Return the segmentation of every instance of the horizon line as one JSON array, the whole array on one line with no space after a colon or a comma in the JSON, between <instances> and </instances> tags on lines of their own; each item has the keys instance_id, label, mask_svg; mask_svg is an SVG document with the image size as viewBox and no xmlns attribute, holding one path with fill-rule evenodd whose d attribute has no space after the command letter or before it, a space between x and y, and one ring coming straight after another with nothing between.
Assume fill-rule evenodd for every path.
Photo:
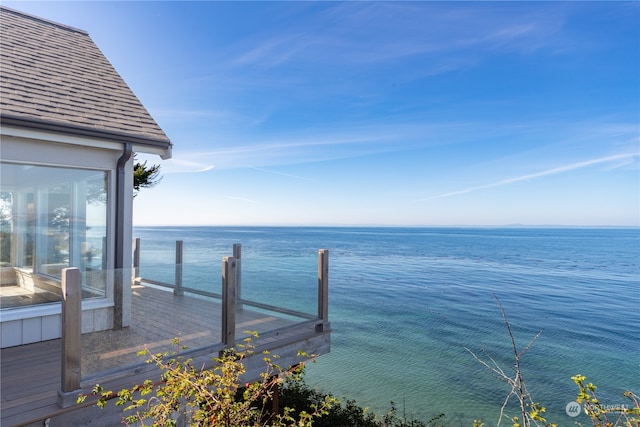
<instances>
[{"instance_id":1,"label":"horizon line","mask_svg":"<svg viewBox=\"0 0 640 427\"><path fill-rule=\"evenodd\" d=\"M133 227L181 227L185 228L192 227L226 227L249 228L255 227L270 228L636 228L640 229L640 224L634 225L578 225L556 224L501 224L493 225L481 224L475 225L471 224L431 225L404 225L382 224L360 224L356 225L352 224L278 224L206 224L134 224Z\"/></svg>"}]
</instances>

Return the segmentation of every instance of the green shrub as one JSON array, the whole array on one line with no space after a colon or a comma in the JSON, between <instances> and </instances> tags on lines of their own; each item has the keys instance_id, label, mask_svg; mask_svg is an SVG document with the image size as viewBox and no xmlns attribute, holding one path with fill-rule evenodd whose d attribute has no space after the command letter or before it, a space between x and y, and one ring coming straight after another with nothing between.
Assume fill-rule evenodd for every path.
<instances>
[{"instance_id":1,"label":"green shrub","mask_svg":"<svg viewBox=\"0 0 640 427\"><path fill-rule=\"evenodd\" d=\"M98 406L105 407L110 400L115 400L115 405L124 407L124 411L133 414L122 417L125 425L173 426L184 425L204 427L216 426L231 427L283 427L287 426L310 427L314 419L327 413L329 408L335 404L335 400L329 396L316 400L305 411L294 411L286 406L279 414L271 412L271 401L279 385L288 377L291 383L301 379L301 367L284 370L273 361L278 356L272 356L267 352L262 352L265 368L258 381L242 384L241 377L246 371L243 361L254 353L250 337L244 343L224 352L221 356L215 359L216 365L211 369L200 369L193 366L190 359L184 359L178 355L160 354L151 354L146 350L139 354L149 356L148 362L157 364L163 374L158 382L146 381L142 384L118 392L106 391L99 385L94 386L93 395L99 395ZM85 400L86 394L78 398L79 403Z\"/></svg>"},{"instance_id":2,"label":"green shrub","mask_svg":"<svg viewBox=\"0 0 640 427\"><path fill-rule=\"evenodd\" d=\"M324 414L313 420L313 427L438 427L440 422L445 420L445 415L441 414L426 422L411 420L398 416L395 404L390 402L391 407L388 413L380 418L366 408L360 406L353 400L347 400L343 403L335 399L335 404ZM310 410L313 404L317 404L331 396L310 388L302 379L291 381L287 380L281 390L280 403L296 412Z\"/></svg>"},{"instance_id":3,"label":"green shrub","mask_svg":"<svg viewBox=\"0 0 640 427\"><path fill-rule=\"evenodd\" d=\"M622 406L606 405L600 402L596 394L596 390L597 386L592 383L586 383L586 377L579 374L570 378L575 382L579 389L576 402L582 405L584 411L590 419L593 426L598 427L636 427L640 426L640 399L637 395L630 391L626 391L623 395L631 401L629 406Z\"/></svg>"}]
</instances>

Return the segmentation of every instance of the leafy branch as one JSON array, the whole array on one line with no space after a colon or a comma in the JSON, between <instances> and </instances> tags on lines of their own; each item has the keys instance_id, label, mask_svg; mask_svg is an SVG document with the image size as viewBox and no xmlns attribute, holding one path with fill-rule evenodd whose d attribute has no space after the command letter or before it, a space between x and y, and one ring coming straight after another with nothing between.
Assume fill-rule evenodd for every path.
<instances>
[{"instance_id":1,"label":"leafy branch","mask_svg":"<svg viewBox=\"0 0 640 427\"><path fill-rule=\"evenodd\" d=\"M578 387L577 403L582 404L583 409L586 414L591 420L593 426L602 427L614 427L618 426L631 427L636 427L640 426L640 398L634 393L630 391L625 391L623 395L629 399L632 404L628 407L624 405L606 406L601 403L596 393L597 386L590 382L586 382L587 377L583 375L579 374L572 377L571 378ZM582 424L576 423L581 426Z\"/></svg>"}]
</instances>

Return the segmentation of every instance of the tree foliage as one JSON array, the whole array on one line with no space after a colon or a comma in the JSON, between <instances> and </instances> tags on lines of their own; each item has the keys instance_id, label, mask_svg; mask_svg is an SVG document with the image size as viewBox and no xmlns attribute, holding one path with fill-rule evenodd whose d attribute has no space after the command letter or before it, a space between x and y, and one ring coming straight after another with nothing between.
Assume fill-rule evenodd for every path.
<instances>
[{"instance_id":1,"label":"tree foliage","mask_svg":"<svg viewBox=\"0 0 640 427\"><path fill-rule=\"evenodd\" d=\"M134 169L133 174L135 195L143 188L150 188L156 185L161 181L160 170L160 165L155 165L147 166L147 161L139 162L134 158Z\"/></svg>"}]
</instances>

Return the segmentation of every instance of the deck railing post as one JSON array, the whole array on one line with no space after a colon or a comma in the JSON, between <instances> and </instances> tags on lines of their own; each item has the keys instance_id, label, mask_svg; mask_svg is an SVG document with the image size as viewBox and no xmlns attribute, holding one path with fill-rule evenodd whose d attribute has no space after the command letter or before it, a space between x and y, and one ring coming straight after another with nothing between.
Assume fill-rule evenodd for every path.
<instances>
[{"instance_id":1,"label":"deck railing post","mask_svg":"<svg viewBox=\"0 0 640 427\"><path fill-rule=\"evenodd\" d=\"M316 325L316 332L323 332L328 326L328 285L329 263L329 251L326 249L321 249L318 253L318 317L322 322Z\"/></svg>"},{"instance_id":2,"label":"deck railing post","mask_svg":"<svg viewBox=\"0 0 640 427\"><path fill-rule=\"evenodd\" d=\"M81 304L82 294L81 273L78 268L64 268L62 272L61 288L62 292L62 311L61 315L62 331L61 380L61 388L58 393L58 405L64 408L74 404L80 387L81 373Z\"/></svg>"},{"instance_id":3,"label":"deck railing post","mask_svg":"<svg viewBox=\"0 0 640 427\"><path fill-rule=\"evenodd\" d=\"M226 346L233 346L235 343L236 288L236 261L234 257L224 257L222 263L222 343Z\"/></svg>"},{"instance_id":4,"label":"deck railing post","mask_svg":"<svg viewBox=\"0 0 640 427\"><path fill-rule=\"evenodd\" d=\"M183 271L183 241L179 239L176 243L176 250L175 257L176 261L175 266L175 286L173 291L174 295L180 296L184 295L183 285L182 281Z\"/></svg>"},{"instance_id":5,"label":"deck railing post","mask_svg":"<svg viewBox=\"0 0 640 427\"><path fill-rule=\"evenodd\" d=\"M235 285L236 289L236 308L239 310L243 308L243 304L239 302L242 298L242 280L241 251L241 244L233 244L233 256L236 261L236 278L235 276L236 281Z\"/></svg>"},{"instance_id":6,"label":"deck railing post","mask_svg":"<svg viewBox=\"0 0 640 427\"><path fill-rule=\"evenodd\" d=\"M134 240L133 253L133 275L134 281L138 279L140 276L140 238L135 238Z\"/></svg>"}]
</instances>

